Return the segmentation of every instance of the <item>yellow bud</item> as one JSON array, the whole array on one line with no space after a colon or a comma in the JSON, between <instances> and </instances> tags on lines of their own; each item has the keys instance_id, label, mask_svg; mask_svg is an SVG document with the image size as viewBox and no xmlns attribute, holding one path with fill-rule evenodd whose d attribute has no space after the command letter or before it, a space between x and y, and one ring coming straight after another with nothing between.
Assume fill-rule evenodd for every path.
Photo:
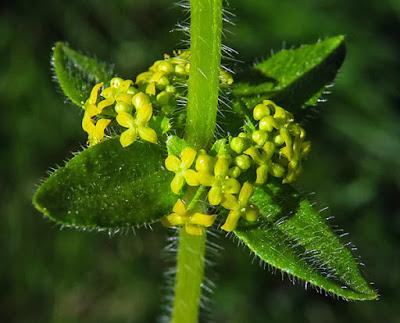
<instances>
[{"instance_id":1,"label":"yellow bud","mask_svg":"<svg viewBox=\"0 0 400 323\"><path fill-rule=\"evenodd\" d=\"M222 199L222 195L221 188L218 186L212 186L208 193L208 200L210 204L214 205L218 205L220 204Z\"/></svg>"},{"instance_id":2,"label":"yellow bud","mask_svg":"<svg viewBox=\"0 0 400 323\"><path fill-rule=\"evenodd\" d=\"M245 219L250 222L255 222L257 220L258 216L258 211L256 209L252 208L247 208L245 214Z\"/></svg>"},{"instance_id":3,"label":"yellow bud","mask_svg":"<svg viewBox=\"0 0 400 323\"><path fill-rule=\"evenodd\" d=\"M181 65L176 65L175 68L175 73L179 75L184 75L186 74L185 67Z\"/></svg>"},{"instance_id":4,"label":"yellow bud","mask_svg":"<svg viewBox=\"0 0 400 323\"><path fill-rule=\"evenodd\" d=\"M269 171L272 176L280 178L284 177L285 173L285 167L284 167L281 165L276 163L272 163L271 162Z\"/></svg>"},{"instance_id":5,"label":"yellow bud","mask_svg":"<svg viewBox=\"0 0 400 323\"><path fill-rule=\"evenodd\" d=\"M272 116L266 116L262 118L259 123L259 129L265 131L270 132L274 129L273 128L277 129L278 127L278 126L275 120Z\"/></svg>"},{"instance_id":6,"label":"yellow bud","mask_svg":"<svg viewBox=\"0 0 400 323\"><path fill-rule=\"evenodd\" d=\"M169 102L171 98L171 96L168 92L164 91L163 91L159 93L156 98L158 104L163 105L168 105Z\"/></svg>"},{"instance_id":7,"label":"yellow bud","mask_svg":"<svg viewBox=\"0 0 400 323\"><path fill-rule=\"evenodd\" d=\"M151 104L149 96L142 92L140 92L138 93L132 97L132 104L136 107L134 108L139 109L143 107L144 106L149 105Z\"/></svg>"},{"instance_id":8,"label":"yellow bud","mask_svg":"<svg viewBox=\"0 0 400 323\"><path fill-rule=\"evenodd\" d=\"M117 113L125 112L130 114L132 112L133 106L129 104L122 102L117 102L114 108Z\"/></svg>"},{"instance_id":9,"label":"yellow bud","mask_svg":"<svg viewBox=\"0 0 400 323\"><path fill-rule=\"evenodd\" d=\"M259 104L254 108L253 113L253 118L258 121L259 120L260 120L264 117L270 115L270 111L268 107L266 105L262 104Z\"/></svg>"},{"instance_id":10,"label":"yellow bud","mask_svg":"<svg viewBox=\"0 0 400 323\"><path fill-rule=\"evenodd\" d=\"M121 84L124 80L122 78L118 77L113 77L115 78L112 78L110 82L110 86L114 88L119 88Z\"/></svg>"},{"instance_id":11,"label":"yellow bud","mask_svg":"<svg viewBox=\"0 0 400 323\"><path fill-rule=\"evenodd\" d=\"M252 139L257 145L262 146L267 141L268 137L268 136L267 132L261 130L257 130L252 133Z\"/></svg>"},{"instance_id":12,"label":"yellow bud","mask_svg":"<svg viewBox=\"0 0 400 323\"><path fill-rule=\"evenodd\" d=\"M248 146L245 139L240 137L235 137L231 139L230 144L231 149L237 153L238 154L242 153L247 147Z\"/></svg>"},{"instance_id":13,"label":"yellow bud","mask_svg":"<svg viewBox=\"0 0 400 323\"><path fill-rule=\"evenodd\" d=\"M251 165L251 160L249 156L245 155L240 155L235 158L235 163L240 169L245 170L249 169Z\"/></svg>"},{"instance_id":14,"label":"yellow bud","mask_svg":"<svg viewBox=\"0 0 400 323\"><path fill-rule=\"evenodd\" d=\"M165 91L168 93L172 93L172 94L176 92L176 90L174 86L172 85L168 85L167 87L166 85Z\"/></svg>"},{"instance_id":15,"label":"yellow bud","mask_svg":"<svg viewBox=\"0 0 400 323\"><path fill-rule=\"evenodd\" d=\"M240 189L240 184L237 180L233 178L228 178L230 179L226 179L223 183L223 192L226 193L231 194L235 194L239 193Z\"/></svg>"},{"instance_id":16,"label":"yellow bud","mask_svg":"<svg viewBox=\"0 0 400 323\"><path fill-rule=\"evenodd\" d=\"M273 140L276 145L280 146L284 144L284 140L283 139L280 135L276 135Z\"/></svg>"},{"instance_id":17,"label":"yellow bud","mask_svg":"<svg viewBox=\"0 0 400 323\"><path fill-rule=\"evenodd\" d=\"M130 86L127 91L126 93L132 96L138 93L139 91L139 90L132 86Z\"/></svg>"},{"instance_id":18,"label":"yellow bud","mask_svg":"<svg viewBox=\"0 0 400 323\"><path fill-rule=\"evenodd\" d=\"M238 166L235 166L229 169L229 177L234 178L236 178L240 176L242 171L241 170Z\"/></svg>"},{"instance_id":19,"label":"yellow bud","mask_svg":"<svg viewBox=\"0 0 400 323\"><path fill-rule=\"evenodd\" d=\"M211 173L214 165L214 161L213 157L210 156L205 153L200 153L202 154L199 154L196 160L196 164L195 166L196 170L200 172L204 172Z\"/></svg>"}]
</instances>

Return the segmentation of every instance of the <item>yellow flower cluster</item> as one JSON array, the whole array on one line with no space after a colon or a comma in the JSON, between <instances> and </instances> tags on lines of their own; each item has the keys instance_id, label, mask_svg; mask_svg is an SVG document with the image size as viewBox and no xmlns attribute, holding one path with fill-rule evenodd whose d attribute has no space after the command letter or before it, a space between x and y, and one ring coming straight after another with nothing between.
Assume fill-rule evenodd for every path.
<instances>
[{"instance_id":1,"label":"yellow flower cluster","mask_svg":"<svg viewBox=\"0 0 400 323\"><path fill-rule=\"evenodd\" d=\"M245 131L230 140L230 147L238 156L235 158L237 166L243 170L249 168L252 164L256 164L256 179L255 183L261 185L267 182L269 174L278 178L283 178L282 183L291 183L297 179L301 172L302 168L301 162L309 154L311 147L311 143L305 140L306 132L299 124L295 123L293 115L270 100L264 100L263 102L255 106L253 110L253 118L258 123L254 129Z\"/></svg>"},{"instance_id":2,"label":"yellow flower cluster","mask_svg":"<svg viewBox=\"0 0 400 323\"><path fill-rule=\"evenodd\" d=\"M176 174L170 185L172 191L179 195L184 185L208 187L207 199L212 206L223 206L229 213L221 229L229 232L235 229L240 218L244 218L250 222L256 221L258 214L257 208L249 202L254 190L254 185L262 185L266 183L269 175L282 179L282 183L292 183L301 172L301 163L310 151L310 142L305 141L305 131L299 124L295 123L292 114L280 107L270 100L266 100L255 106L252 111L255 124L254 128L245 127L245 131L230 139L228 148L224 143L214 157L203 150L197 151L189 146L182 150L179 156L169 154L165 161L166 169ZM165 222L171 225L187 225L193 222L184 222L177 217L178 212L174 210L172 214L168 215ZM212 225L213 219L206 222L197 221L197 216L194 225L206 227ZM245 178L251 178L251 173L255 170L255 180L253 185L248 180L241 184L240 179ZM247 176L241 177L246 172ZM199 228L198 232L202 232Z\"/></svg>"},{"instance_id":3,"label":"yellow flower cluster","mask_svg":"<svg viewBox=\"0 0 400 323\"><path fill-rule=\"evenodd\" d=\"M100 117L105 109L113 106L113 111L109 111L109 115L116 114L116 120L119 125L128 129L121 133L120 140L122 147L130 146L137 138L153 143L157 143L157 133L147 125L153 115L153 108L149 96L133 86L133 81L129 80L124 80L118 77L116 77L110 80L110 87L103 88L103 87L103 83L96 84L92 90L89 98L85 103L83 107L85 112L82 123L82 127L88 134L89 145L93 145L99 143L104 137L104 132L107 126L111 123L112 119L107 119ZM101 101L99 99L99 90L103 89L100 94ZM132 113L135 108L135 114ZM94 121L97 116L98 120Z\"/></svg>"}]
</instances>

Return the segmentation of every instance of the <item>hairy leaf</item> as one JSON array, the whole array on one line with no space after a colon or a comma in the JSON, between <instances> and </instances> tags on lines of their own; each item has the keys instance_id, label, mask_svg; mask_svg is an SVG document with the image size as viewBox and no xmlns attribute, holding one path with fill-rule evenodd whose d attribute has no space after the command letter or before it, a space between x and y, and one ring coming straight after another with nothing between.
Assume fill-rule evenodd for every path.
<instances>
[{"instance_id":1,"label":"hairy leaf","mask_svg":"<svg viewBox=\"0 0 400 323\"><path fill-rule=\"evenodd\" d=\"M259 208L261 214L259 220L254 225L243 225L235 231L236 236L265 262L289 274L322 289L331 294L337 295L350 300L372 300L378 297L376 293L368 284L361 275L357 264L350 251L331 230L318 212L307 199L303 197L290 187L276 184L269 184L261 188L257 188L252 197L251 202Z\"/></svg>"},{"instance_id":2,"label":"hairy leaf","mask_svg":"<svg viewBox=\"0 0 400 323\"><path fill-rule=\"evenodd\" d=\"M176 199L169 186L173 174L165 170L163 166L163 151L159 146L152 144L137 142L126 148L122 148L119 142L119 138L115 137L87 149L72 158L64 167L57 170L42 184L34 195L33 202L36 208L50 218L62 224L69 226L88 228L118 228L142 225L157 220L168 212Z\"/></svg>"},{"instance_id":3,"label":"hairy leaf","mask_svg":"<svg viewBox=\"0 0 400 323\"><path fill-rule=\"evenodd\" d=\"M78 106L82 106L83 101L89 96L91 88L97 83L102 82L108 82L112 76L112 68L104 63L90 57L84 55L72 49L66 44L58 41L53 48L52 63L55 76L63 92L72 102Z\"/></svg>"},{"instance_id":4,"label":"hairy leaf","mask_svg":"<svg viewBox=\"0 0 400 323\"><path fill-rule=\"evenodd\" d=\"M234 87L233 92L236 97L243 97L248 104L253 104L261 98L266 98L271 99L294 112L302 108L315 105L322 94L324 89L327 85L331 84L344 60L346 51L344 39L344 36L336 36L318 42L314 44L304 45L296 49L291 49L283 50L273 55L268 59L255 65L253 69L247 77L251 81L239 83Z\"/></svg>"}]
</instances>

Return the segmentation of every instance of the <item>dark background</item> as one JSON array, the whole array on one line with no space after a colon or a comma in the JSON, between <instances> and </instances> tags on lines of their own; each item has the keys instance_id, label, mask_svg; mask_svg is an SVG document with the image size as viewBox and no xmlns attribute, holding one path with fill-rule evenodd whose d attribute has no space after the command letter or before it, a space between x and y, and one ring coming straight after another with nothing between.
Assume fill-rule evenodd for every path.
<instances>
[{"instance_id":1,"label":"dark background","mask_svg":"<svg viewBox=\"0 0 400 323\"><path fill-rule=\"evenodd\" d=\"M166 236L165 230L156 226L153 231L139 231L136 236L116 236L111 238L103 233L78 232L60 227L48 221L32 208L30 200L35 188L51 166L61 164L86 141L80 125L81 113L74 107L64 103L52 81L49 62L52 44L58 40L68 41L72 46L114 63L121 75L132 78L164 53L178 47L182 34L169 32L184 16L181 10L168 0L70 1L41 0L37 1L13 0L0 5L0 255L0 322L153 322L159 317L164 284L163 273L168 266L162 252ZM326 0L290 1L231 0L230 5L237 18L225 43L240 51L238 57L249 63L269 55L270 51L314 41L330 35L347 34L348 55L329 100L310 123L313 151L299 185L306 191L315 192L321 207L329 205L326 216L335 215L335 224L351 233L349 237L360 249L358 253L366 265L363 269L368 281L374 281L382 296L378 302L350 303L319 295L313 290L305 291L301 285L293 286L286 277L282 282L280 273L274 275L252 262L247 251L222 237L216 241L226 249L215 261L214 280L217 284L210 309L215 322L400 322L400 259L399 255L400 225L400 119L399 106L400 4L399 0L373 1Z\"/></svg>"}]
</instances>

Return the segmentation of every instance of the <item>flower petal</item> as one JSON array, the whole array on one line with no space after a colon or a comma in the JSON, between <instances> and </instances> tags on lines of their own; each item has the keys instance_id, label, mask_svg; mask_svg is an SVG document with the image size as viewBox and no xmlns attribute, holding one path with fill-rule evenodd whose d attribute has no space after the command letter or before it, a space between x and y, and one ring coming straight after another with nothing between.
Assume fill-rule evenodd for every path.
<instances>
[{"instance_id":1,"label":"flower petal","mask_svg":"<svg viewBox=\"0 0 400 323\"><path fill-rule=\"evenodd\" d=\"M176 194L179 194L181 190L185 183L185 182L184 178L182 174L179 173L175 175L175 176L171 182L170 186L172 191Z\"/></svg>"},{"instance_id":2,"label":"flower petal","mask_svg":"<svg viewBox=\"0 0 400 323\"><path fill-rule=\"evenodd\" d=\"M181 215L185 215L186 213L186 209L185 205L181 199L178 199L174 206L173 207L173 212Z\"/></svg>"},{"instance_id":3,"label":"flower petal","mask_svg":"<svg viewBox=\"0 0 400 323\"><path fill-rule=\"evenodd\" d=\"M238 210L231 210L229 213L227 218L223 226L221 226L221 229L226 230L224 231L230 232L234 230L236 228L238 220L239 220L240 216L240 211Z\"/></svg>"},{"instance_id":4,"label":"flower petal","mask_svg":"<svg viewBox=\"0 0 400 323\"><path fill-rule=\"evenodd\" d=\"M190 186L199 186L199 183L198 176L197 172L191 169L184 171L184 176L186 183Z\"/></svg>"},{"instance_id":5,"label":"flower petal","mask_svg":"<svg viewBox=\"0 0 400 323\"><path fill-rule=\"evenodd\" d=\"M243 207L247 206L249 200L254 191L253 187L249 182L245 182L242 186L241 190L240 191L238 201L241 207Z\"/></svg>"},{"instance_id":6,"label":"flower petal","mask_svg":"<svg viewBox=\"0 0 400 323\"><path fill-rule=\"evenodd\" d=\"M172 172L178 172L179 169L181 164L181 160L177 157L173 155L168 155L168 156L165 160L165 165L167 169L168 170Z\"/></svg>"},{"instance_id":7,"label":"flower petal","mask_svg":"<svg viewBox=\"0 0 400 323\"><path fill-rule=\"evenodd\" d=\"M155 144L156 142L157 144L157 135L154 129L153 129L149 127L140 127L139 126L138 131L140 138L144 140Z\"/></svg>"},{"instance_id":8,"label":"flower petal","mask_svg":"<svg viewBox=\"0 0 400 323\"><path fill-rule=\"evenodd\" d=\"M225 180L223 186L223 191L224 193L235 194L239 193L240 189L240 184L237 180L233 178L228 178L230 179Z\"/></svg>"},{"instance_id":9,"label":"flower petal","mask_svg":"<svg viewBox=\"0 0 400 323\"><path fill-rule=\"evenodd\" d=\"M126 147L130 145L136 140L137 136L137 132L135 128L129 128L121 134L120 138L120 142L123 147Z\"/></svg>"},{"instance_id":10,"label":"flower petal","mask_svg":"<svg viewBox=\"0 0 400 323\"><path fill-rule=\"evenodd\" d=\"M182 150L181 154L182 168L184 169L188 169L193 163L195 159L197 152L196 150L190 147L187 147Z\"/></svg>"},{"instance_id":11,"label":"flower petal","mask_svg":"<svg viewBox=\"0 0 400 323\"><path fill-rule=\"evenodd\" d=\"M135 126L135 121L134 117L130 114L126 112L120 112L116 117L117 123L126 128L131 128Z\"/></svg>"},{"instance_id":12,"label":"flower petal","mask_svg":"<svg viewBox=\"0 0 400 323\"><path fill-rule=\"evenodd\" d=\"M208 193L208 199L210 204L214 205L218 205L221 203L222 197L221 187L219 186L213 186Z\"/></svg>"}]
</instances>

